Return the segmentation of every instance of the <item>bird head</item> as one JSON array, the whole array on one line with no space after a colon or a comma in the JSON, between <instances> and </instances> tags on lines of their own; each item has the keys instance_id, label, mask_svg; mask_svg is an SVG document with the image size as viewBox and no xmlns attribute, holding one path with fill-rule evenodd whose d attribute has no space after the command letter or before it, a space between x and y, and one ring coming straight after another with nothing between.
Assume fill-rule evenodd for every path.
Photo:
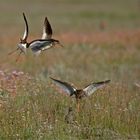
<instances>
[{"instance_id":1,"label":"bird head","mask_svg":"<svg viewBox=\"0 0 140 140\"><path fill-rule=\"evenodd\" d=\"M28 43L25 41L21 39L20 40L20 41L17 46L18 49L25 54L26 54L26 48L28 47Z\"/></svg>"},{"instance_id":2,"label":"bird head","mask_svg":"<svg viewBox=\"0 0 140 140\"><path fill-rule=\"evenodd\" d=\"M63 47L65 47L59 42L61 41L57 40L53 39L54 46Z\"/></svg>"}]
</instances>

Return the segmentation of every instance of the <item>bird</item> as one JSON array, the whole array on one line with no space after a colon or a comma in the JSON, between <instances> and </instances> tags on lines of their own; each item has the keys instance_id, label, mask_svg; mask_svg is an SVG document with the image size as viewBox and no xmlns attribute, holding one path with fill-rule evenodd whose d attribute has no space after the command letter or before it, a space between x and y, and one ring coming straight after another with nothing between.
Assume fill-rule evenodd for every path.
<instances>
[{"instance_id":1,"label":"bird","mask_svg":"<svg viewBox=\"0 0 140 140\"><path fill-rule=\"evenodd\" d=\"M52 34L53 34L52 28L49 22L47 17L46 16L44 22L43 31L42 38L40 39L36 39L29 42L27 42L28 34L29 34L29 30L28 23L26 18L25 13L23 13L23 17L25 22L25 30L22 38L20 38L20 41L17 48L13 51L8 54L10 55L19 50L20 50L19 57L18 55L17 61L22 53L26 54L27 47L28 48L30 48L32 52L36 55L39 55L41 52L46 50L55 46L59 46L63 47L63 45L59 42L61 41L52 38Z\"/></svg>"},{"instance_id":2,"label":"bird","mask_svg":"<svg viewBox=\"0 0 140 140\"><path fill-rule=\"evenodd\" d=\"M32 52L36 55L39 55L41 52L51 48L55 46L59 46L63 47L63 45L59 42L61 41L52 38L52 34L53 34L52 28L49 22L47 17L46 16L44 22L43 31L42 38L40 39L36 39L32 41L29 43L28 44L27 48L31 48Z\"/></svg>"},{"instance_id":3,"label":"bird","mask_svg":"<svg viewBox=\"0 0 140 140\"><path fill-rule=\"evenodd\" d=\"M74 113L72 107L69 107L68 110L67 114L65 115L65 119L66 123L70 124L73 123L74 119Z\"/></svg>"},{"instance_id":4,"label":"bird","mask_svg":"<svg viewBox=\"0 0 140 140\"><path fill-rule=\"evenodd\" d=\"M26 18L25 13L23 13L23 17L25 24L25 28L24 33L22 38L20 38L20 42L18 44L16 49L8 54L9 55L10 55L19 50L20 50L20 52L16 60L17 62L19 58L22 53L26 54L26 50L28 46L27 37L28 39L29 30L28 23Z\"/></svg>"},{"instance_id":5,"label":"bird","mask_svg":"<svg viewBox=\"0 0 140 140\"><path fill-rule=\"evenodd\" d=\"M78 88L74 86L74 85L67 82L62 81L55 79L51 77L50 76L51 81L52 79L53 81L57 86L58 87L68 95L70 96L70 97L74 95L76 99L77 105L77 109L79 113L79 108L80 108L79 104L79 100L83 98L83 97L87 97L91 95L97 90L103 87L111 81L112 80L107 80L99 82L95 82L88 85L81 89L76 89Z\"/></svg>"}]
</instances>

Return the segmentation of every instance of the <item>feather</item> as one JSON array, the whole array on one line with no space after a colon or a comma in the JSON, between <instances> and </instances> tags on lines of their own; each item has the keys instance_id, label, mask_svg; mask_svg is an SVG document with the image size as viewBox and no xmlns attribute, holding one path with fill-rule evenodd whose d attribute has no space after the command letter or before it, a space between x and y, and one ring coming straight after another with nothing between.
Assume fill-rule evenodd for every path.
<instances>
[{"instance_id":1,"label":"feather","mask_svg":"<svg viewBox=\"0 0 140 140\"><path fill-rule=\"evenodd\" d=\"M72 96L75 92L77 89L68 83L67 82L63 82L59 80L57 80L53 78L49 77L55 82L55 84L65 92L70 96Z\"/></svg>"},{"instance_id":2,"label":"feather","mask_svg":"<svg viewBox=\"0 0 140 140\"><path fill-rule=\"evenodd\" d=\"M52 40L36 40L32 41L29 45L29 46L33 52L42 51L46 50L52 47L53 45L51 41Z\"/></svg>"},{"instance_id":3,"label":"feather","mask_svg":"<svg viewBox=\"0 0 140 140\"><path fill-rule=\"evenodd\" d=\"M50 24L47 18L47 16L44 21L44 25L43 30L42 39L51 39L52 35L52 29Z\"/></svg>"},{"instance_id":4,"label":"feather","mask_svg":"<svg viewBox=\"0 0 140 140\"><path fill-rule=\"evenodd\" d=\"M27 20L25 14L23 12L23 16L25 23L25 29L22 39L22 41L26 42L26 41L28 37L28 32L29 32Z\"/></svg>"},{"instance_id":5,"label":"feather","mask_svg":"<svg viewBox=\"0 0 140 140\"><path fill-rule=\"evenodd\" d=\"M110 80L106 80L106 81L99 82L90 84L91 85L86 86L83 90L87 96L89 96L95 92L96 90L101 88L105 85L110 82Z\"/></svg>"}]
</instances>

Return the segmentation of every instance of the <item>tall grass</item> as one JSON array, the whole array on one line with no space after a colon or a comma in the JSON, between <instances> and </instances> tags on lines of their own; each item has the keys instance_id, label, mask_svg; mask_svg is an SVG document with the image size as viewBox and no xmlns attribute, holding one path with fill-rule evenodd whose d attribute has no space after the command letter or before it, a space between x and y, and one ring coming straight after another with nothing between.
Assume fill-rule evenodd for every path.
<instances>
[{"instance_id":1,"label":"tall grass","mask_svg":"<svg viewBox=\"0 0 140 140\"><path fill-rule=\"evenodd\" d=\"M87 139L91 140L95 139L100 140L121 140L132 139L136 140L140 139L140 88L134 85L139 82L140 76L140 53L139 10L138 0L124 0L119 1L107 0L89 0L85 1L77 0L73 1L69 0L65 1L61 0L46 1L42 0L37 2L31 1L20 1L15 0L6 2L2 0L0 5L1 11L0 15L1 17L0 24L1 28L0 45L0 130L0 139L4 140L11 139L34 139L38 140L49 139L72 139L76 140ZM44 16L48 16L50 22L54 30L54 36L64 44L65 48L56 48L48 50L38 57L34 57L31 52L26 56L22 56L19 62L15 63L16 55L10 56L6 56L16 45L23 31L24 25L22 17L22 12L26 13L29 22L30 30L29 41L41 35ZM50 76L70 82L80 88L84 87L91 82L95 82L110 79L111 83L88 98L81 100L80 105L80 112L77 112L75 99L60 93L55 87L49 78ZM73 110L73 119L71 123L68 123L64 120L70 106ZM22 75L17 75L18 71L22 71ZM104 29L101 28L101 23L104 23Z\"/></svg>"},{"instance_id":2,"label":"tall grass","mask_svg":"<svg viewBox=\"0 0 140 140\"><path fill-rule=\"evenodd\" d=\"M18 64L21 69L27 72L32 76L36 76L25 82L19 82L17 92L17 96L13 98L13 97L6 98L0 109L0 135L1 139L139 139L140 106L139 102L140 98L139 93L139 88L133 84L139 80L139 62L137 61L139 58L139 48L136 46L127 48L127 46L106 46L104 45L95 47L91 45L86 44L82 45L70 46L66 48L62 49L57 48L45 53L38 59L35 58L38 62L33 61L32 55L28 61L24 60L22 64ZM93 81L98 81L107 79L111 79L111 83L103 89L98 91L90 97L81 101L81 111L77 114L75 100L60 93L55 89L48 76L53 76L73 83L79 87L83 87ZM64 119L70 105L73 109L74 117L74 122L68 125Z\"/></svg>"}]
</instances>

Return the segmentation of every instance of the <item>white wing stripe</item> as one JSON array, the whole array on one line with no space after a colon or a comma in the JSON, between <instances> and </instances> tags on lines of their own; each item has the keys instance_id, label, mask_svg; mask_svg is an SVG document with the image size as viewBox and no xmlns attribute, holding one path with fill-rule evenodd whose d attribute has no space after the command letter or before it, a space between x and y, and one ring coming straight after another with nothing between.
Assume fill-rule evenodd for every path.
<instances>
[{"instance_id":1,"label":"white wing stripe","mask_svg":"<svg viewBox=\"0 0 140 140\"><path fill-rule=\"evenodd\" d=\"M103 87L108 83L111 81L109 80L101 82L98 83L95 83L91 84L82 90L86 93L86 95L90 96L92 94L98 89L102 88Z\"/></svg>"},{"instance_id":2,"label":"white wing stripe","mask_svg":"<svg viewBox=\"0 0 140 140\"><path fill-rule=\"evenodd\" d=\"M69 84L65 82L62 82L58 80L51 78L56 84L56 85L69 95L72 95L75 91L76 89Z\"/></svg>"}]
</instances>

